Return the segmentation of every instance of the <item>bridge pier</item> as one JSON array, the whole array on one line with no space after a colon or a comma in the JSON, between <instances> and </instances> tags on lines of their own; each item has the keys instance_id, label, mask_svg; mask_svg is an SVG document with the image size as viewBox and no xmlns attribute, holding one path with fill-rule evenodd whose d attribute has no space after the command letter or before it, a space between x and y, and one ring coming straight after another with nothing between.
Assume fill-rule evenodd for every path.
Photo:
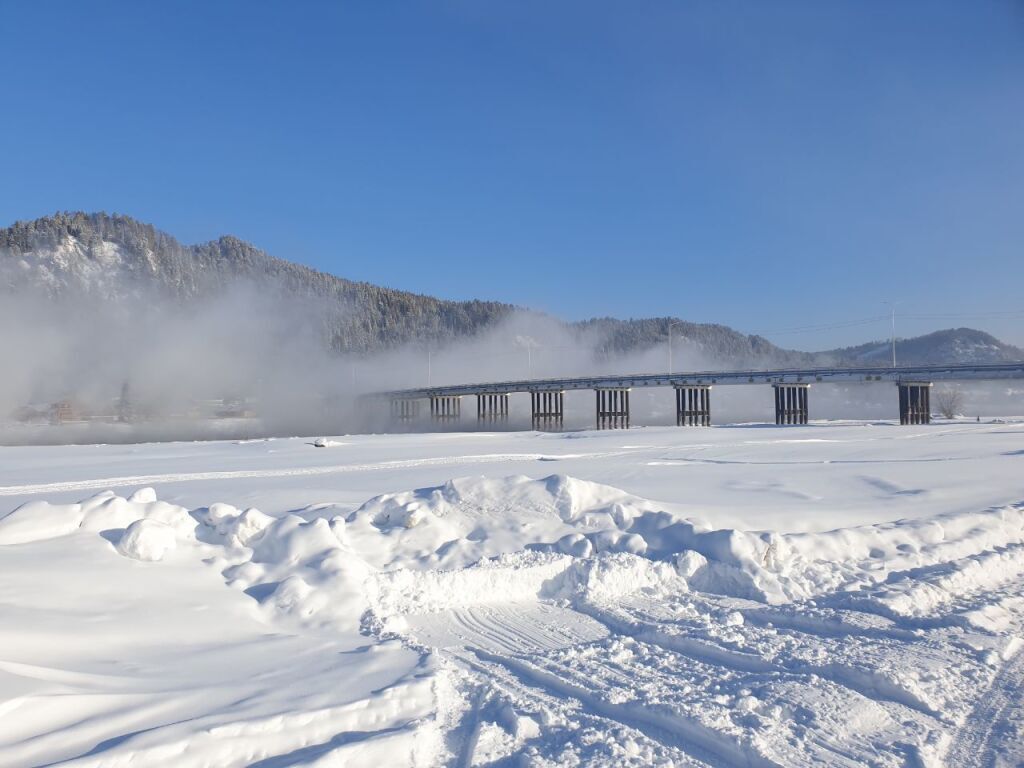
<instances>
[{"instance_id":1,"label":"bridge pier","mask_svg":"<svg viewBox=\"0 0 1024 768\"><path fill-rule=\"evenodd\" d=\"M810 384L773 384L775 399L775 413L777 425L808 424L808 396Z\"/></svg>"},{"instance_id":2,"label":"bridge pier","mask_svg":"<svg viewBox=\"0 0 1024 768\"><path fill-rule=\"evenodd\" d=\"M899 393L899 399L900 421L901 425L914 425L929 424L931 416L930 403L930 391L932 386L931 382L897 382Z\"/></svg>"},{"instance_id":3,"label":"bridge pier","mask_svg":"<svg viewBox=\"0 0 1024 768\"><path fill-rule=\"evenodd\" d=\"M420 410L420 400L413 398L395 398L391 400L391 416L393 420L403 422L413 421L419 418Z\"/></svg>"},{"instance_id":4,"label":"bridge pier","mask_svg":"<svg viewBox=\"0 0 1024 768\"><path fill-rule=\"evenodd\" d=\"M710 403L710 397L711 385L675 385L677 420L677 426L711 426Z\"/></svg>"},{"instance_id":5,"label":"bridge pier","mask_svg":"<svg viewBox=\"0 0 1024 768\"><path fill-rule=\"evenodd\" d=\"M430 396L431 414L432 420L441 422L458 421L461 417L461 396L455 395L434 395Z\"/></svg>"},{"instance_id":6,"label":"bridge pier","mask_svg":"<svg viewBox=\"0 0 1024 768\"><path fill-rule=\"evenodd\" d=\"M629 388L600 388L595 390L596 396L597 429L606 429L629 428L630 422Z\"/></svg>"},{"instance_id":7,"label":"bridge pier","mask_svg":"<svg viewBox=\"0 0 1024 768\"><path fill-rule=\"evenodd\" d=\"M560 390L552 391L531 391L531 411L533 428L540 431L562 429L564 422L564 391Z\"/></svg>"},{"instance_id":8,"label":"bridge pier","mask_svg":"<svg viewBox=\"0 0 1024 768\"><path fill-rule=\"evenodd\" d=\"M477 395L477 414L478 422L508 422L510 394L481 393Z\"/></svg>"}]
</instances>

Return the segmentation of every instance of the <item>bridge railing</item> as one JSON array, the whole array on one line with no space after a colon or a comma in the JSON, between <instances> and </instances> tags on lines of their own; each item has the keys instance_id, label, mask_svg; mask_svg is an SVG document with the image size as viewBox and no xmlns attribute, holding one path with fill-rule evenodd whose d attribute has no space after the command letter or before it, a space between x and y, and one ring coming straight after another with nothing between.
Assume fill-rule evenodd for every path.
<instances>
[{"instance_id":1,"label":"bridge railing","mask_svg":"<svg viewBox=\"0 0 1024 768\"><path fill-rule=\"evenodd\" d=\"M392 415L407 423L420 412L411 402L429 399L431 419L457 428L461 418L461 397L477 396L477 422L508 423L509 396L514 393L531 393L531 410L534 428L561 428L564 423L564 393L569 390L594 390L596 400L596 424L598 428L627 428L630 424L630 389L637 387L673 387L676 391L676 423L681 426L711 426L711 390L713 386L769 384L774 390L776 424L807 424L809 420L809 388L815 384L891 382L898 385L900 424L925 424L930 422L930 389L934 381L969 381L1024 379L1024 362L975 365L939 365L888 367L878 366L687 372L671 374L617 374L434 386L375 393L369 397L390 399Z\"/></svg>"}]
</instances>

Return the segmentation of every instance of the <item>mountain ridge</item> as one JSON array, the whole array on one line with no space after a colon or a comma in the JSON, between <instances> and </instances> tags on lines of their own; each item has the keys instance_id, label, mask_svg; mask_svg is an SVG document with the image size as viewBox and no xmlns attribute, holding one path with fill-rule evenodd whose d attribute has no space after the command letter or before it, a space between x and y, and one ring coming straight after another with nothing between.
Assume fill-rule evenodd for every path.
<instances>
[{"instance_id":1,"label":"mountain ridge","mask_svg":"<svg viewBox=\"0 0 1024 768\"><path fill-rule=\"evenodd\" d=\"M29 221L20 221L0 231L0 291L42 291L51 298L82 296L116 303L155 294L184 304L206 298L246 281L282 296L310 302L318 316L327 343L334 352L367 354L414 343L439 344L480 334L520 312L542 318L542 314L499 301L455 301L351 280L278 258L231 234L202 243L186 246L169 234L129 216L103 213L61 212ZM604 317L574 322L558 321L570 332L589 341L597 354L612 357L645 350L666 343L670 325L674 336L706 357L732 366L757 365L871 364L886 359L891 352L889 340L818 352L787 350L757 335L747 335L723 325L685 321L670 317L621 319ZM1024 360L1024 351L976 329L958 328L897 341L898 359L909 364Z\"/></svg>"}]
</instances>

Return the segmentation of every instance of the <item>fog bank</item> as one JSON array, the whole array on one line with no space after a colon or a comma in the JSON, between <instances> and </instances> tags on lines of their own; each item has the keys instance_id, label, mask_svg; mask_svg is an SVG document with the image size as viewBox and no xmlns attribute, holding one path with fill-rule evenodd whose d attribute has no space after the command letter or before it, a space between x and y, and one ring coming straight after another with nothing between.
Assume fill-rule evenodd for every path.
<instances>
[{"instance_id":1,"label":"fog bank","mask_svg":"<svg viewBox=\"0 0 1024 768\"><path fill-rule=\"evenodd\" d=\"M116 304L97 298L55 300L33 295L5 296L0 304L0 354L6 373L0 380L0 443L122 442L332 434L389 429L386 401L375 407L359 396L377 391L457 383L665 371L669 366L667 343L630 355L611 356L601 351L604 339L598 332L573 330L553 318L522 312L474 337L412 344L371 355L333 353L323 318L339 310L242 284L219 295L217 300L181 305L142 292ZM824 385L813 388L810 402L811 418L895 418L896 396L892 384ZM772 421L772 394L763 386L717 387L712 394L714 423ZM1020 393L1011 386L974 384L964 388L964 413L975 417L1021 413ZM721 360L707 356L696 342L678 336L673 343L673 371L766 367L772 362L755 358ZM637 389L632 394L633 425L674 424L674 400L670 389ZM566 429L593 427L594 394L582 391L566 393ZM513 395L508 429L529 428L529 397ZM462 427L475 427L475 402L464 400ZM426 419L410 428L433 429Z\"/></svg>"}]
</instances>

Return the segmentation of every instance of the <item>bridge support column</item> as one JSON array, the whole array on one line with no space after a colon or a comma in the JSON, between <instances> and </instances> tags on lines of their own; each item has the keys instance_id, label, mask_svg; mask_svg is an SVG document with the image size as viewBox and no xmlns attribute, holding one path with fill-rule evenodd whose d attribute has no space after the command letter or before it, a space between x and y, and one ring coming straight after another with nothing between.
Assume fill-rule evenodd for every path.
<instances>
[{"instance_id":1,"label":"bridge support column","mask_svg":"<svg viewBox=\"0 0 1024 768\"><path fill-rule=\"evenodd\" d=\"M930 391L932 386L931 382L898 382L900 419L901 425L914 425L929 424L931 416L930 401Z\"/></svg>"},{"instance_id":2,"label":"bridge support column","mask_svg":"<svg viewBox=\"0 0 1024 768\"><path fill-rule=\"evenodd\" d=\"M420 412L420 400L412 398L395 398L391 400L391 416L393 420L401 422L409 422L418 419Z\"/></svg>"},{"instance_id":3,"label":"bridge support column","mask_svg":"<svg viewBox=\"0 0 1024 768\"><path fill-rule=\"evenodd\" d=\"M494 394L490 393L477 394L477 414L478 422L507 422L509 414L509 394L505 393Z\"/></svg>"},{"instance_id":4,"label":"bridge support column","mask_svg":"<svg viewBox=\"0 0 1024 768\"><path fill-rule=\"evenodd\" d=\"M595 390L596 394L596 405L597 429L606 429L629 428L630 424L629 388L608 388Z\"/></svg>"},{"instance_id":5,"label":"bridge support column","mask_svg":"<svg viewBox=\"0 0 1024 768\"><path fill-rule=\"evenodd\" d=\"M808 424L808 402L809 384L773 384L775 400L776 425Z\"/></svg>"},{"instance_id":6,"label":"bridge support column","mask_svg":"<svg viewBox=\"0 0 1024 768\"><path fill-rule=\"evenodd\" d=\"M555 391L531 391L531 403L532 425L535 430L557 430L563 428L564 418L564 391L559 390Z\"/></svg>"},{"instance_id":7,"label":"bridge support column","mask_svg":"<svg viewBox=\"0 0 1024 768\"><path fill-rule=\"evenodd\" d=\"M458 421L461 416L461 396L453 395L435 395L430 397L431 411L431 419L438 422L451 422Z\"/></svg>"},{"instance_id":8,"label":"bridge support column","mask_svg":"<svg viewBox=\"0 0 1024 768\"><path fill-rule=\"evenodd\" d=\"M675 387L677 419L677 426L710 426L711 422L710 409L710 385L679 385Z\"/></svg>"}]
</instances>

